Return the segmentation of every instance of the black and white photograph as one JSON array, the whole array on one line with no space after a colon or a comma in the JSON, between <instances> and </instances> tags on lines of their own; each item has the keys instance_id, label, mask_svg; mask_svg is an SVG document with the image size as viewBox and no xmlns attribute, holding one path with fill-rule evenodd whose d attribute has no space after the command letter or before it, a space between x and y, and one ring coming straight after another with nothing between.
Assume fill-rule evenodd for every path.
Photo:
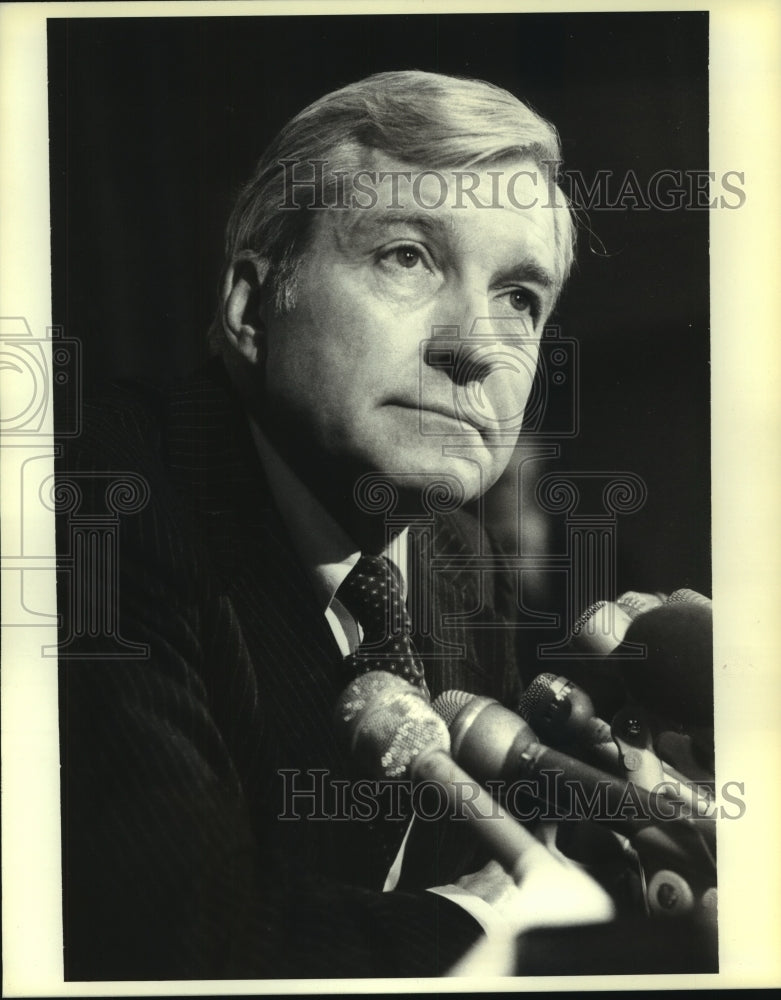
<instances>
[{"instance_id":1,"label":"black and white photograph","mask_svg":"<svg viewBox=\"0 0 781 1000\"><path fill-rule=\"evenodd\" d=\"M29 149L3 154L3 201L15 233L27 202L31 226L2 258L4 791L4 993L11 996L147 993L403 990L703 987L777 984L778 878L769 762L778 748L779 679L770 662L776 542L772 501L779 405L769 392L779 362L762 305L775 252L766 230L777 163L778 47L769 42L780 14L761 2L744 4L746 36L730 3L676 9L438 4L43 4L20 38L8 80L33 50L40 61L33 88L9 90L31 104ZM24 114L4 113L2 142L24 145ZM12 31L6 4L0 26L4 53ZM739 102L764 91L769 111Z\"/></svg>"}]
</instances>

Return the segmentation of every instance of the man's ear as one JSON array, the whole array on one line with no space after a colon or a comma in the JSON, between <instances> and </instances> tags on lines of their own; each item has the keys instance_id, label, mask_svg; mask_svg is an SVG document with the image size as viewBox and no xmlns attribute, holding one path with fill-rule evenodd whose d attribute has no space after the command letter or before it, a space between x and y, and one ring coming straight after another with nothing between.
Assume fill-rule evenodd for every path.
<instances>
[{"instance_id":1,"label":"man's ear","mask_svg":"<svg viewBox=\"0 0 781 1000\"><path fill-rule=\"evenodd\" d=\"M222 287L223 321L228 341L251 363L257 363L265 354L265 338L266 332L261 312L262 289L269 270L269 261L258 254L246 251L234 258L226 271Z\"/></svg>"}]
</instances>

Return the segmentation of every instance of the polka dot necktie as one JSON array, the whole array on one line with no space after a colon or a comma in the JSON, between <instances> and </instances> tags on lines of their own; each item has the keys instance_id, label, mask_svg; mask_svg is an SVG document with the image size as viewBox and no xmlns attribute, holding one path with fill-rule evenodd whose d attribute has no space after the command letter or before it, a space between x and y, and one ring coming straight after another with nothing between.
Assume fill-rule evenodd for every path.
<instances>
[{"instance_id":1,"label":"polka dot necktie","mask_svg":"<svg viewBox=\"0 0 781 1000\"><path fill-rule=\"evenodd\" d=\"M363 628L364 636L360 645L344 662L353 677L377 669L400 675L428 695L422 664L411 639L412 627L410 617L402 596L400 571L392 562L383 556L369 556L363 555L337 590L337 597Z\"/></svg>"}]
</instances>

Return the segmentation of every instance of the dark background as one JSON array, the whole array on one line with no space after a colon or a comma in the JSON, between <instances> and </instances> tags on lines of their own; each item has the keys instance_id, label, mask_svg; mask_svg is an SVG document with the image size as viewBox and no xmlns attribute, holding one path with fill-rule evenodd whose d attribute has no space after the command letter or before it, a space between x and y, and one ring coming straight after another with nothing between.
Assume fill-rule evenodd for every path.
<instances>
[{"instance_id":1,"label":"dark background","mask_svg":"<svg viewBox=\"0 0 781 1000\"><path fill-rule=\"evenodd\" d=\"M205 335L216 301L224 226L234 194L271 136L297 111L329 90L380 70L417 68L485 78L512 91L557 125L563 140L564 166L592 179L598 170L635 171L641 183L658 170L708 169L707 13L616 14L348 16L220 18L58 19L49 21L53 321L83 343L83 375L88 390L106 377L135 376L162 381L184 373L206 357ZM649 497L642 511L619 519L619 589L667 589L686 585L710 594L708 211L593 210L581 230L578 265L557 311L563 335L580 343L580 434L562 445L562 469L631 471L645 479Z\"/></svg>"}]
</instances>

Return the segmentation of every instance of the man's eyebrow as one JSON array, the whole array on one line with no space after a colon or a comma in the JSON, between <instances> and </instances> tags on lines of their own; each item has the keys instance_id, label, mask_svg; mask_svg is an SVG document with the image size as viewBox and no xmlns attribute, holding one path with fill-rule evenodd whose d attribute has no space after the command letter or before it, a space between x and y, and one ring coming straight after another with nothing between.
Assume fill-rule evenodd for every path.
<instances>
[{"instance_id":1,"label":"man's eyebrow","mask_svg":"<svg viewBox=\"0 0 781 1000\"><path fill-rule=\"evenodd\" d=\"M555 288L556 284L556 275L536 259L529 258L514 266L500 272L497 279L501 282L514 281L529 281L539 285L546 289Z\"/></svg>"},{"instance_id":2,"label":"man's eyebrow","mask_svg":"<svg viewBox=\"0 0 781 1000\"><path fill-rule=\"evenodd\" d=\"M348 222L347 227L349 231L354 232L366 229L375 229L388 228L394 225L406 225L434 235L443 233L450 228L441 217L420 211L410 212L388 210L378 211L367 211L355 212Z\"/></svg>"}]
</instances>

